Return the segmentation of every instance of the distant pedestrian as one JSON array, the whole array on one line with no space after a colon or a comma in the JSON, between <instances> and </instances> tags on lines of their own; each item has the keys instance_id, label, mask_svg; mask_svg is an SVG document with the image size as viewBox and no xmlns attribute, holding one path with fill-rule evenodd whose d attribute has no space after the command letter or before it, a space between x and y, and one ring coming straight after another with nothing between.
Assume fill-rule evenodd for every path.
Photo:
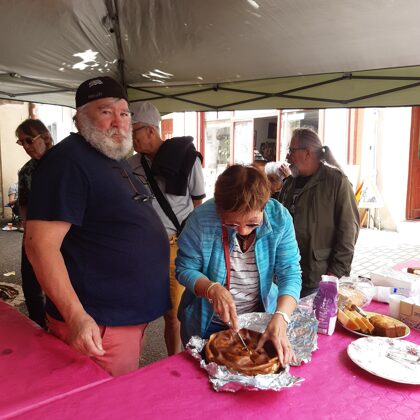
<instances>
[{"instance_id":1,"label":"distant pedestrian","mask_svg":"<svg viewBox=\"0 0 420 420\"><path fill-rule=\"evenodd\" d=\"M16 218L19 222L20 220L20 212L18 200L18 183L15 183L11 184L8 190L8 200L9 200L6 206L10 208L11 208L13 214L15 219Z\"/></svg>"}]
</instances>

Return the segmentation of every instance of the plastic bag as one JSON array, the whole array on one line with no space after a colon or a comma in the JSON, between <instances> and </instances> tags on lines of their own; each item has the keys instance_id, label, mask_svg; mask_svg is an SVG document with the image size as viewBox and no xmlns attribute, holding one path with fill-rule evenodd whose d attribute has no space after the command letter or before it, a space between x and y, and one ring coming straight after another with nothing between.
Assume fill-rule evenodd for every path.
<instances>
[{"instance_id":1,"label":"plastic bag","mask_svg":"<svg viewBox=\"0 0 420 420\"><path fill-rule=\"evenodd\" d=\"M372 299L375 294L375 288L371 280L367 278L363 277L342 277L339 281L339 292L338 303L340 310L347 306L354 304L360 307L363 307L371 303Z\"/></svg>"}]
</instances>

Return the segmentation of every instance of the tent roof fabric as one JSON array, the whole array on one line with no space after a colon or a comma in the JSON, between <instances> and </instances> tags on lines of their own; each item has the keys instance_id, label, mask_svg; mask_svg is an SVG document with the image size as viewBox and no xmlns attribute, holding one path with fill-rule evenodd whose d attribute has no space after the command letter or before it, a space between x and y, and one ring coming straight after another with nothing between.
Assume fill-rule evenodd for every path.
<instances>
[{"instance_id":1,"label":"tent roof fabric","mask_svg":"<svg viewBox=\"0 0 420 420\"><path fill-rule=\"evenodd\" d=\"M200 110L349 107L418 105L420 101L420 26L418 22L420 4L418 0L399 2L392 0L165 0L13 0L0 0L0 47L2 51L0 66L0 98L74 106L74 92L81 82L97 75L109 75L122 81L127 87L130 100L152 100L161 112Z\"/></svg>"}]
</instances>

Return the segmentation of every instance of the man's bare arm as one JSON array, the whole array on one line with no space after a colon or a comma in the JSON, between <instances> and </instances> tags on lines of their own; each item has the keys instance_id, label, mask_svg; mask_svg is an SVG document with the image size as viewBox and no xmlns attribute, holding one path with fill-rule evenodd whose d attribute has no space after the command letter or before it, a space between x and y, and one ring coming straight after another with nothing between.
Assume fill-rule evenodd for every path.
<instances>
[{"instance_id":1,"label":"man's bare arm","mask_svg":"<svg viewBox=\"0 0 420 420\"><path fill-rule=\"evenodd\" d=\"M25 250L36 274L37 278L45 292L55 305L63 317L70 330L69 344L82 353L91 356L99 356L104 354L99 328L96 323L85 311L71 283L60 249L65 236L71 227L70 223L59 221L51 221L29 220L26 225Z\"/></svg>"}]
</instances>

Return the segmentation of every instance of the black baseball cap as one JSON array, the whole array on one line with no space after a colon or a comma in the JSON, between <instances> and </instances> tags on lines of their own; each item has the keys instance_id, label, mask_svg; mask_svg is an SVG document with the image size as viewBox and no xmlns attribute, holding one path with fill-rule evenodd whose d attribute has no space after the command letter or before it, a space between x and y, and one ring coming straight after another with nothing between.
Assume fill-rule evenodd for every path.
<instances>
[{"instance_id":1,"label":"black baseball cap","mask_svg":"<svg viewBox=\"0 0 420 420\"><path fill-rule=\"evenodd\" d=\"M76 104L76 108L80 107L91 101L99 99L112 97L124 99L128 102L127 94L125 90L120 83L108 76L102 77L97 77L84 81L78 88L76 92L76 96L75 100Z\"/></svg>"}]
</instances>

